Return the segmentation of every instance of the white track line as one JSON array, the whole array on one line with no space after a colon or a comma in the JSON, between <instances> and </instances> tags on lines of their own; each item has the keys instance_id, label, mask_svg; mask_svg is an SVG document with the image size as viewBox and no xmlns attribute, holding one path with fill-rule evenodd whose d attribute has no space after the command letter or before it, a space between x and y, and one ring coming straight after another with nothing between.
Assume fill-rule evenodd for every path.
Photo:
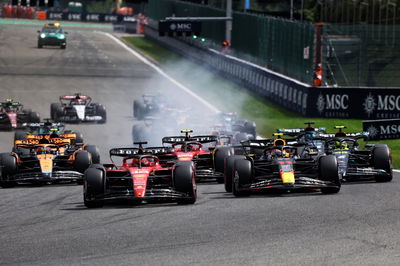
<instances>
[{"instance_id":1,"label":"white track line","mask_svg":"<svg viewBox=\"0 0 400 266\"><path fill-rule=\"evenodd\" d=\"M204 99L174 79L164 72L164 71L144 57L139 53L111 34L104 32L100 32L103 34L109 37L139 59L144 63L150 66L151 67L168 80L179 88L184 91L203 104L209 109L215 113L219 113L221 111L220 110L212 105Z\"/></svg>"},{"instance_id":2,"label":"white track line","mask_svg":"<svg viewBox=\"0 0 400 266\"><path fill-rule=\"evenodd\" d=\"M396 169L394 169L391 171L398 173L400 173L400 170Z\"/></svg>"}]
</instances>

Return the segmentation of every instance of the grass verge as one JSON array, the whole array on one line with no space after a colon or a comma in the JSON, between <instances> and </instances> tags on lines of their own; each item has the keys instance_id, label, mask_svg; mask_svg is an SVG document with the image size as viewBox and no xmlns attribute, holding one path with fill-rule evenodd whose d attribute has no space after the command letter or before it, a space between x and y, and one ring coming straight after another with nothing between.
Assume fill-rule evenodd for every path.
<instances>
[{"instance_id":1,"label":"grass verge","mask_svg":"<svg viewBox=\"0 0 400 266\"><path fill-rule=\"evenodd\" d=\"M295 113L286 110L277 105L250 92L234 83L220 77L217 73L213 73L201 66L183 58L180 56L150 40L140 37L122 37L125 41L133 46L142 53L159 63L166 71L183 84L207 100L215 106L224 111L234 111L238 113L240 117L253 120L257 123L257 129L260 135L265 136L269 136L279 128L294 128L303 127L303 121L314 121L317 126L326 127L329 132L334 132L333 126L338 125L343 125L347 126L347 131L352 132L362 131L362 120L352 119L339 119L313 118L303 117ZM395 168L400 168L400 141L396 140L385 140L377 143L386 143L391 147L393 156L393 161Z\"/></svg>"}]
</instances>

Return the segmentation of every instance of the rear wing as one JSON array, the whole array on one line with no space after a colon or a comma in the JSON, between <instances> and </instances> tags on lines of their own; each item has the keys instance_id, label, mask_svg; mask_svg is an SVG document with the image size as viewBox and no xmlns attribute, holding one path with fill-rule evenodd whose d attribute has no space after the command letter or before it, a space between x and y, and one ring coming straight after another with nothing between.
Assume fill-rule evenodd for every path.
<instances>
[{"instance_id":1,"label":"rear wing","mask_svg":"<svg viewBox=\"0 0 400 266\"><path fill-rule=\"evenodd\" d=\"M27 138L29 139L21 140L16 140L14 143L14 145L20 147L24 147L36 145L41 144L54 144L60 146L66 145L70 145L71 144L71 140L70 139L60 138L54 138L48 139L44 138L47 140L47 143L42 142L43 138L37 139L39 138Z\"/></svg>"},{"instance_id":2,"label":"rear wing","mask_svg":"<svg viewBox=\"0 0 400 266\"><path fill-rule=\"evenodd\" d=\"M344 133L347 135L344 137L338 137L341 138L345 138L362 139L368 139L369 137L369 132L356 132L354 133ZM319 134L317 138L326 138L324 139L331 138L336 138L334 133L330 133L332 134Z\"/></svg>"},{"instance_id":3,"label":"rear wing","mask_svg":"<svg viewBox=\"0 0 400 266\"><path fill-rule=\"evenodd\" d=\"M47 127L58 128L66 126L63 124L65 123L55 122L51 123L45 122L42 122L38 123L23 123L24 128L25 127L28 127L33 129L40 128L45 126Z\"/></svg>"},{"instance_id":4,"label":"rear wing","mask_svg":"<svg viewBox=\"0 0 400 266\"><path fill-rule=\"evenodd\" d=\"M205 143L218 142L218 136L210 135L205 135L201 136L191 136L187 138L188 137L182 136L170 136L162 138L162 143L173 144L178 143L182 143L186 141L193 141L201 143Z\"/></svg>"},{"instance_id":5,"label":"rear wing","mask_svg":"<svg viewBox=\"0 0 400 266\"><path fill-rule=\"evenodd\" d=\"M140 154L144 154L161 155L171 153L174 151L171 147L147 147L142 149L138 148L114 148L109 151L110 156L125 157L132 156Z\"/></svg>"},{"instance_id":6,"label":"rear wing","mask_svg":"<svg viewBox=\"0 0 400 266\"><path fill-rule=\"evenodd\" d=\"M60 100L69 100L76 99L77 95L63 95L65 96L60 96ZM82 99L87 100L91 100L91 97L87 95L79 95L79 98Z\"/></svg>"},{"instance_id":7,"label":"rear wing","mask_svg":"<svg viewBox=\"0 0 400 266\"><path fill-rule=\"evenodd\" d=\"M291 136L296 136L302 133L308 132L304 129L306 128L292 128L290 129L277 129L278 134L279 133L283 133L284 135ZM326 132L326 128L320 127L322 128L314 128L312 132L319 133L324 133Z\"/></svg>"}]
</instances>

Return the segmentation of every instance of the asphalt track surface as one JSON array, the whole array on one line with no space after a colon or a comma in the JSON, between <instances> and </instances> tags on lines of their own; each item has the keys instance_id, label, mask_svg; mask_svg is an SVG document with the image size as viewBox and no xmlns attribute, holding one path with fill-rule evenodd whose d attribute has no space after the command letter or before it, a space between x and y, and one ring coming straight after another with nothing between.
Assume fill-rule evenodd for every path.
<instances>
[{"instance_id":1,"label":"asphalt track surface","mask_svg":"<svg viewBox=\"0 0 400 266\"><path fill-rule=\"evenodd\" d=\"M82 187L75 185L33 187L27 186L10 189L0 189L0 265L242 265L400 265L400 185L397 173L392 183L372 183L345 184L338 195L321 195L317 193L302 193L275 195L255 195L248 198L234 198L219 185L208 183L199 184L198 202L192 206L178 206L174 204L164 204L132 206L128 204L108 205L101 209L85 209L82 200ZM163 80L153 70L123 49L110 38L92 30L69 29L70 37L66 51L55 48L36 49L36 27L20 26L0 26L0 98L12 97L38 112L44 117L49 117L50 102L56 102L59 95L80 91L92 95L97 101L105 104L108 112L108 122L104 125L73 125L69 127L83 132L87 142L97 144L101 150L103 161L107 161L107 152L110 147L131 144L131 127L135 122L132 117L132 100L146 91L156 89L154 80ZM10 151L13 133L0 132L0 151ZM165 81L161 88L169 93L184 93Z\"/></svg>"}]
</instances>

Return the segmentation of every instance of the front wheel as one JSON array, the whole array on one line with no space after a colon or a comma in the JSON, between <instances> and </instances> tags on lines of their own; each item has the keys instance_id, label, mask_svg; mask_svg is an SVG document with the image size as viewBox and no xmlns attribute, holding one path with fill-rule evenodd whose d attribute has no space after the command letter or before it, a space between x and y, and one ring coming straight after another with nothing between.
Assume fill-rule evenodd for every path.
<instances>
[{"instance_id":1,"label":"front wheel","mask_svg":"<svg viewBox=\"0 0 400 266\"><path fill-rule=\"evenodd\" d=\"M384 170L388 174L386 175L377 175L375 178L376 182L389 182L391 181L393 177L391 160L391 156L389 147L385 145L377 145L373 150L373 165L375 169L379 169Z\"/></svg>"},{"instance_id":2,"label":"front wheel","mask_svg":"<svg viewBox=\"0 0 400 266\"><path fill-rule=\"evenodd\" d=\"M341 187L341 183L338 169L338 165L336 157L333 155L328 155L320 158L319 162L319 166L320 180L326 181L330 182L332 186L329 187L321 188L321 192L324 194L334 194L339 192Z\"/></svg>"},{"instance_id":3,"label":"front wheel","mask_svg":"<svg viewBox=\"0 0 400 266\"><path fill-rule=\"evenodd\" d=\"M17 171L17 164L16 157L8 153L4 153L0 154L0 161L2 169L1 168L0 185L3 188L9 188L13 187L17 184L13 178L13 176Z\"/></svg>"},{"instance_id":4,"label":"front wheel","mask_svg":"<svg viewBox=\"0 0 400 266\"><path fill-rule=\"evenodd\" d=\"M252 166L250 161L245 159L239 159L234 161L234 175L232 188L232 192L235 197L243 197L250 196L250 192L248 191L241 190L242 186L250 184L252 175Z\"/></svg>"},{"instance_id":5,"label":"front wheel","mask_svg":"<svg viewBox=\"0 0 400 266\"><path fill-rule=\"evenodd\" d=\"M241 155L234 155L226 158L225 157L224 165L225 163L224 172L224 183L225 191L228 192L232 192L233 179L234 173L234 164L235 160L240 159L245 159L245 156Z\"/></svg>"},{"instance_id":6,"label":"front wheel","mask_svg":"<svg viewBox=\"0 0 400 266\"><path fill-rule=\"evenodd\" d=\"M194 163L190 161L185 162L181 161L176 164L173 170L173 180L174 186L176 191L181 192L186 194L188 196L185 198L181 198L177 200L178 204L194 204L197 199L197 189L195 181L195 168Z\"/></svg>"},{"instance_id":7,"label":"front wheel","mask_svg":"<svg viewBox=\"0 0 400 266\"><path fill-rule=\"evenodd\" d=\"M98 208L103 206L103 199L105 191L105 172L102 168L102 166L98 167L91 167L85 171L84 180L84 191L83 195L84 201L84 205L89 208Z\"/></svg>"}]
</instances>

